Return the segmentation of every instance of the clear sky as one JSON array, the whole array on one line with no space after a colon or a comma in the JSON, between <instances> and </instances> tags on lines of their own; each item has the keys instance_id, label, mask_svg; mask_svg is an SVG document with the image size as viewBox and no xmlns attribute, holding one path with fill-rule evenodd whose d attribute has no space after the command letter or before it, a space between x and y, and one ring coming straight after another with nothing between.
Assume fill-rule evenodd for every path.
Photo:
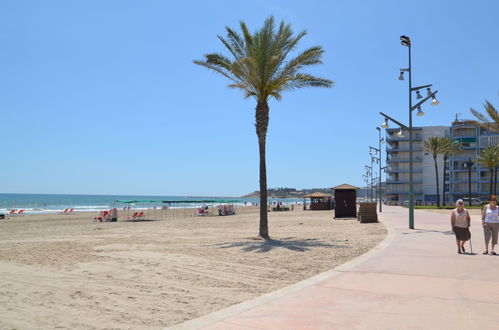
<instances>
[{"instance_id":1,"label":"clear sky","mask_svg":"<svg viewBox=\"0 0 499 330\"><path fill-rule=\"evenodd\" d=\"M305 89L284 94L281 102L270 101L270 122L267 143L268 187L333 187L343 183L362 185L363 166L369 162L368 145L377 146L378 134L375 128L383 121L378 111L386 112L403 123L408 123L407 81L398 81L399 68L407 67L407 48L400 45L399 36L405 34L411 37L413 48L413 85L434 84L441 104L437 107L423 106L426 116L414 118L414 125L449 125L458 112L462 118L470 118L469 107L481 109L484 99L499 104L499 0L458 1L287 1L283 0L141 1L113 0L48 1L1 0L0 5L0 113L1 131L0 192L110 194L238 196L258 189L258 148L254 125L254 99L244 100L240 92L226 88L226 79L192 63L206 53L224 51L216 36L225 32L224 26L237 27L241 19L254 31L270 15L291 24L296 32L309 31L297 50L319 44L325 49L324 64L308 71L337 82L333 89Z\"/></svg>"}]
</instances>

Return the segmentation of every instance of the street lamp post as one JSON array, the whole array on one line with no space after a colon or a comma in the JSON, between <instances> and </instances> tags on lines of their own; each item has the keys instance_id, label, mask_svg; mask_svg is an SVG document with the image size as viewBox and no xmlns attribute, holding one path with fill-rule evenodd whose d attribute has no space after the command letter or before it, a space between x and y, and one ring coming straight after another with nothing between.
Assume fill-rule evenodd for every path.
<instances>
[{"instance_id":1,"label":"street lamp post","mask_svg":"<svg viewBox=\"0 0 499 330\"><path fill-rule=\"evenodd\" d=\"M367 198L370 200L372 200L371 192L372 178L372 163L371 166L369 166L365 165L366 174L367 188ZM370 186L369 181L371 181L371 185Z\"/></svg>"},{"instance_id":2,"label":"street lamp post","mask_svg":"<svg viewBox=\"0 0 499 330\"><path fill-rule=\"evenodd\" d=\"M378 181L379 179L378 193L380 209L380 212L382 212L381 199L381 166L381 131L378 126L377 128L380 133L379 148L374 148L376 147L369 146L369 149L371 157L371 163L374 159L379 165L379 174ZM379 157L375 157L371 152L373 149L378 155L379 153Z\"/></svg>"},{"instance_id":3,"label":"street lamp post","mask_svg":"<svg viewBox=\"0 0 499 330\"><path fill-rule=\"evenodd\" d=\"M384 143L384 139L381 136L381 129L380 127L376 127L376 130L378 130L379 136L379 181L380 181L379 186L379 209L381 214L382 212L382 188L381 184L382 180L381 174L382 170L382 159L381 146L383 141Z\"/></svg>"},{"instance_id":4,"label":"street lamp post","mask_svg":"<svg viewBox=\"0 0 499 330\"><path fill-rule=\"evenodd\" d=\"M412 112L417 109L417 116L421 116L425 114L421 109L421 105L432 97L431 105L438 105L439 103L435 96L438 91L432 92L430 88L433 85L425 85L416 87L412 87L412 76L411 53L411 42L408 36L403 35L400 38L402 45L408 47L408 68L404 68L400 69L400 73L399 80L404 80L404 72L408 72L409 88L408 90L409 94L409 125L408 127L402 124L390 117L382 113L381 114L385 116L385 121L381 127L388 127L387 121L389 119L409 131L409 228L414 230L414 187L413 172L414 174L413 165L413 135ZM427 97L426 97L415 105L412 104L412 92L416 92L417 100L422 98L420 91L422 88L426 88L427 92Z\"/></svg>"},{"instance_id":5,"label":"street lamp post","mask_svg":"<svg viewBox=\"0 0 499 330\"><path fill-rule=\"evenodd\" d=\"M364 175L363 173L363 178L366 185L367 190L366 191L366 200L368 197L368 176L366 172Z\"/></svg>"}]
</instances>

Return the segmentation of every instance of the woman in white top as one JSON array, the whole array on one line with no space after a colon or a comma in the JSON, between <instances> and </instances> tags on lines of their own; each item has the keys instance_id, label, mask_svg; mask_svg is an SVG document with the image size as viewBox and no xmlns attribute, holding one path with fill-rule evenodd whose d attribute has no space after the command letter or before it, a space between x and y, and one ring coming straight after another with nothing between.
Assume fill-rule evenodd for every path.
<instances>
[{"instance_id":1,"label":"woman in white top","mask_svg":"<svg viewBox=\"0 0 499 330\"><path fill-rule=\"evenodd\" d=\"M470 216L468 212L464 207L464 200L460 199L456 201L456 207L451 213L451 220L452 230L455 234L459 254L464 253L465 251L464 245L466 241L470 239L471 235L469 230L470 224Z\"/></svg>"},{"instance_id":2,"label":"woman in white top","mask_svg":"<svg viewBox=\"0 0 499 330\"><path fill-rule=\"evenodd\" d=\"M482 223L484 230L485 246L486 248L483 254L488 254L488 247L490 239L492 238L491 247L491 254L496 255L494 248L498 241L499 223L499 209L497 203L496 196L492 195L489 200L489 204L484 207L482 211Z\"/></svg>"}]
</instances>

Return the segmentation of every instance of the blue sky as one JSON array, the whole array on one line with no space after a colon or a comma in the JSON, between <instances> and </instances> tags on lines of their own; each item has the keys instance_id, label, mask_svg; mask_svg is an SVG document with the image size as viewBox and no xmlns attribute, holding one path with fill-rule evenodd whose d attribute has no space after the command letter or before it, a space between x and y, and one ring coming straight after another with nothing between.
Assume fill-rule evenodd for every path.
<instances>
[{"instance_id":1,"label":"blue sky","mask_svg":"<svg viewBox=\"0 0 499 330\"><path fill-rule=\"evenodd\" d=\"M244 100L240 92L226 88L227 80L191 62L206 53L224 51L216 36L227 26L237 28L241 19L253 30L259 28L268 15L292 24L294 31L309 31L297 50L319 44L325 49L324 64L308 71L336 81L333 89L305 89L284 94L283 101L270 101L271 116L267 144L268 187L329 187L344 183L362 185L363 166L369 162L368 145L377 145L377 127L381 122L380 110L407 124L407 81L397 81L399 69L407 66L407 48L400 46L399 35L410 35L413 45L413 85L434 84L441 104L437 107L423 106L426 116L414 118L414 125L448 125L458 112L462 118L470 118L469 107L481 109L484 99L499 104L498 1L262 1L110 1L42 1L2 0L0 4L0 102L1 133L0 192L23 193L55 193L238 196L258 189L258 148L254 125L254 99Z\"/></svg>"}]
</instances>

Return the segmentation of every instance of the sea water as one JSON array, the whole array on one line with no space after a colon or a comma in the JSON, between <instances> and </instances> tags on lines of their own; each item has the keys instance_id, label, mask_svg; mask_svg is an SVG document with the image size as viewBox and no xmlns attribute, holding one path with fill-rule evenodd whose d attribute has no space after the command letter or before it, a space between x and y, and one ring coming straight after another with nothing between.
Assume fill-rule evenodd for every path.
<instances>
[{"instance_id":1,"label":"sea water","mask_svg":"<svg viewBox=\"0 0 499 330\"><path fill-rule=\"evenodd\" d=\"M122 208L128 205L137 208L161 208L164 204L160 201L182 201L182 203L174 203L168 204L169 208L198 207L203 206L197 201L204 200L239 200L239 202L233 203L237 206L254 205L260 202L258 198L218 197L169 196L144 196L122 195L93 195L49 194L22 194L0 193L0 212L7 213L14 209L24 209L27 214L59 213L72 208L76 212L96 212L109 209L113 207ZM284 199L278 199L268 198L269 203L280 202L286 205L299 203L303 200L294 198ZM117 202L119 200L144 200L157 201L159 202L126 204Z\"/></svg>"}]
</instances>

